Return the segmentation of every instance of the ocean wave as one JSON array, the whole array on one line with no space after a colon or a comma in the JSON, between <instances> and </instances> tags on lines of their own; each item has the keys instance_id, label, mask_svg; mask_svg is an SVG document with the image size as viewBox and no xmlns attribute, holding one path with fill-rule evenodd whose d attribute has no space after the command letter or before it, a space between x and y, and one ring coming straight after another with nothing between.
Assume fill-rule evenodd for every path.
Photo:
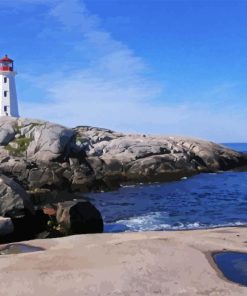
<instances>
[{"instance_id":1,"label":"ocean wave","mask_svg":"<svg viewBox=\"0 0 247 296\"><path fill-rule=\"evenodd\" d=\"M165 212L153 212L148 214L137 216L119 220L114 223L108 223L105 228L105 232L131 232L154 231L158 231L167 230L165 231L174 230L186 230L207 229L218 228L222 227L243 226L247 226L246 222L239 221L219 224L208 224L202 223L198 221L192 223L188 222L188 223L177 222L172 224L167 221L169 215Z\"/></svg>"},{"instance_id":2,"label":"ocean wave","mask_svg":"<svg viewBox=\"0 0 247 296\"><path fill-rule=\"evenodd\" d=\"M141 184L136 183L138 184L132 184L126 185L120 184L120 187L123 188L134 188L138 186L139 185Z\"/></svg>"}]
</instances>

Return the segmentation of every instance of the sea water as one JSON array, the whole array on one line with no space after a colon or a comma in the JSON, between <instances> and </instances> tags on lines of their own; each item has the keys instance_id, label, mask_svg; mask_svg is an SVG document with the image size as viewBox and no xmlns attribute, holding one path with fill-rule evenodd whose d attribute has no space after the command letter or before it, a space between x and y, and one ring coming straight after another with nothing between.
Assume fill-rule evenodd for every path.
<instances>
[{"instance_id":1,"label":"sea water","mask_svg":"<svg viewBox=\"0 0 247 296\"><path fill-rule=\"evenodd\" d=\"M213 258L218 267L222 272L223 274L227 279L245 286L247 286L247 255L246 253L236 252L226 251L228 252L221 252L214 254Z\"/></svg>"},{"instance_id":2,"label":"sea water","mask_svg":"<svg viewBox=\"0 0 247 296\"><path fill-rule=\"evenodd\" d=\"M114 192L92 193L88 195L89 199L100 211L103 217L105 226L105 232L141 231L158 230L176 230L220 227L227 226L235 226L247 225L247 172L227 171L228 172L210 173L204 173L188 178L184 178L178 181L166 183L144 184L140 184L133 186L124 186ZM224 145L239 151L247 152L247 143L229 143Z\"/></svg>"}]
</instances>

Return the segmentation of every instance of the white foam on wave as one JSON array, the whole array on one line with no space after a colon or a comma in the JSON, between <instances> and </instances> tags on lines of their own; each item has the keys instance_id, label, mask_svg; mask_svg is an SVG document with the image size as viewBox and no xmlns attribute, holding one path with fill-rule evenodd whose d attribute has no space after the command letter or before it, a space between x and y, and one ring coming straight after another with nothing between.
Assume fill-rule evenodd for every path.
<instances>
[{"instance_id":1,"label":"white foam on wave","mask_svg":"<svg viewBox=\"0 0 247 296\"><path fill-rule=\"evenodd\" d=\"M163 227L168 227L169 225L164 223L163 221L165 217L169 215L165 212L150 212L152 213L141 215L142 216L131 217L127 219L124 219L116 221L115 223L118 224L126 225L128 229L127 231L140 231L157 230L161 228L159 227L165 228Z\"/></svg>"},{"instance_id":2,"label":"white foam on wave","mask_svg":"<svg viewBox=\"0 0 247 296\"><path fill-rule=\"evenodd\" d=\"M131 188L140 187L144 185L145 186L147 186L152 187L152 186L156 187L160 187L161 185L161 183L159 182L149 182L145 183L139 182L141 183L129 184L120 184L120 187L123 188ZM186 176L185 178L187 178Z\"/></svg>"},{"instance_id":3,"label":"white foam on wave","mask_svg":"<svg viewBox=\"0 0 247 296\"><path fill-rule=\"evenodd\" d=\"M123 188L134 188L138 186L135 184L126 185L120 184L120 187Z\"/></svg>"},{"instance_id":4,"label":"white foam on wave","mask_svg":"<svg viewBox=\"0 0 247 296\"><path fill-rule=\"evenodd\" d=\"M125 232L137 232L146 231L169 230L187 230L204 229L224 227L241 226L247 226L247 223L239 221L230 223L214 224L205 224L198 221L191 223L176 223L172 225L167 221L169 221L169 217L168 213L164 212L151 212L151 213L143 215L132 217L125 219L119 220L111 225L120 225L125 226Z\"/></svg>"}]
</instances>

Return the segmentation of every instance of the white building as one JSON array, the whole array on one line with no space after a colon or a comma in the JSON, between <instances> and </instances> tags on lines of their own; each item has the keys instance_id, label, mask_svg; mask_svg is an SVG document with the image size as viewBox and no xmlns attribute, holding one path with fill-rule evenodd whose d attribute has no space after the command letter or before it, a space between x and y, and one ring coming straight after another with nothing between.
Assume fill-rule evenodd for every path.
<instances>
[{"instance_id":1,"label":"white building","mask_svg":"<svg viewBox=\"0 0 247 296\"><path fill-rule=\"evenodd\" d=\"M16 72L14 71L13 62L6 54L5 57L1 59L0 60L0 116L8 116L19 117L18 106L17 97L16 93L15 78Z\"/></svg>"}]
</instances>

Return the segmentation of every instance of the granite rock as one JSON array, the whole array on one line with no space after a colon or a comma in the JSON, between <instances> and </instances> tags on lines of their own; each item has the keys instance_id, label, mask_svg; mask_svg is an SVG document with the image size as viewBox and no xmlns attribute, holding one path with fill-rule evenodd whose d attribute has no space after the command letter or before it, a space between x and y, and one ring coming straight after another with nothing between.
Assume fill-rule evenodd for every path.
<instances>
[{"instance_id":1,"label":"granite rock","mask_svg":"<svg viewBox=\"0 0 247 296\"><path fill-rule=\"evenodd\" d=\"M0 145L7 145L15 136L15 132L14 128L16 121L16 120L11 117L0 117Z\"/></svg>"},{"instance_id":2,"label":"granite rock","mask_svg":"<svg viewBox=\"0 0 247 296\"><path fill-rule=\"evenodd\" d=\"M61 229L65 233L73 234L94 233L99 233L103 232L103 222L102 217L99 211L88 201L81 200L79 201L67 201L59 203L58 204L56 216L57 222L60 225Z\"/></svg>"},{"instance_id":3,"label":"granite rock","mask_svg":"<svg viewBox=\"0 0 247 296\"><path fill-rule=\"evenodd\" d=\"M5 176L1 175L0 178L0 215L4 217L16 218L25 216L27 213L32 214L34 214L34 208L32 203L24 189L18 184L13 180Z\"/></svg>"},{"instance_id":4,"label":"granite rock","mask_svg":"<svg viewBox=\"0 0 247 296\"><path fill-rule=\"evenodd\" d=\"M212 142L186 137L157 136L138 134L127 134L116 132L106 129L86 126L82 126L70 129L57 124L39 120L22 118L9 118L1 117L0 122L0 172L8 176L16 178L26 189L31 190L38 188L61 189L85 191L111 189L125 182L136 182L165 181L173 180L203 172L213 172L242 166L247 164L247 156Z\"/></svg>"}]
</instances>

